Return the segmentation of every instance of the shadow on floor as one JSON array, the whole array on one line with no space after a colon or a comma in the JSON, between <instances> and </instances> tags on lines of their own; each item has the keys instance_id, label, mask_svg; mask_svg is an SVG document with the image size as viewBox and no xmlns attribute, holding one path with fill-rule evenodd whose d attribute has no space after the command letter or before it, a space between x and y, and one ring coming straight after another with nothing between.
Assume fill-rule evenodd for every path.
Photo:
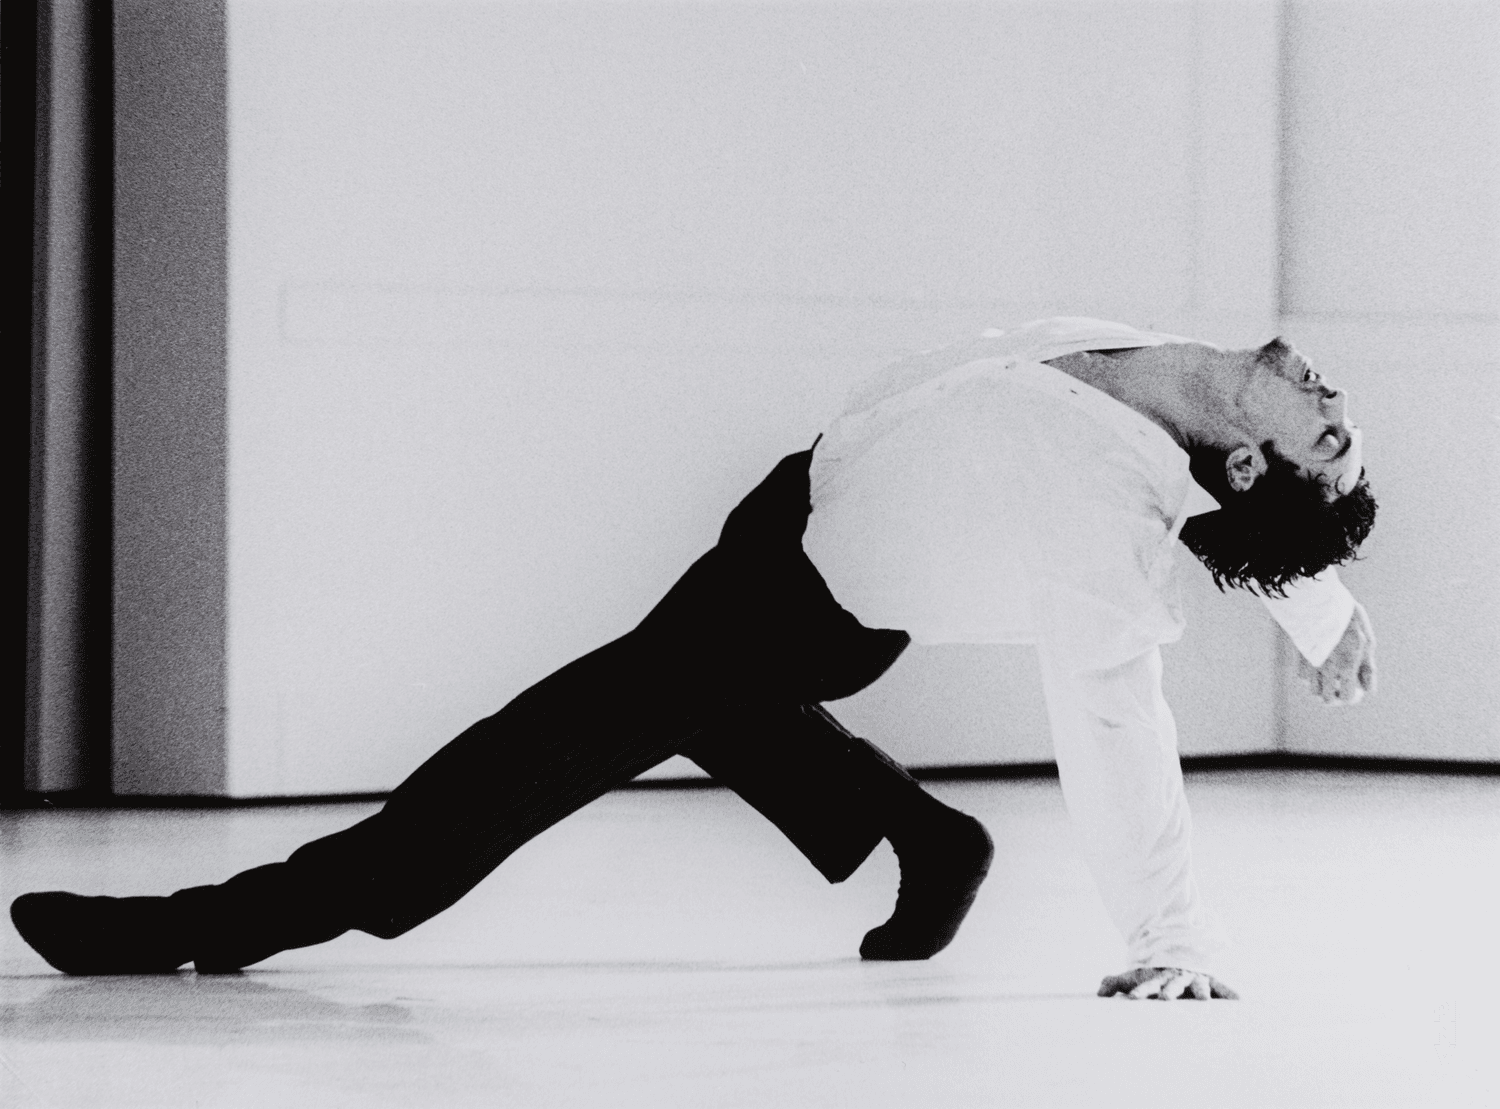
<instances>
[{"instance_id":1,"label":"shadow on floor","mask_svg":"<svg viewBox=\"0 0 1500 1109\"><path fill-rule=\"evenodd\" d=\"M237 976L178 975L105 977L67 981L24 1003L0 1005L0 1040L31 1041L118 1041L164 1043L240 1043L356 1041L420 1042L426 1038L410 1025L413 1016L406 1008L393 1004L346 1005L302 990L268 985Z\"/></svg>"}]
</instances>

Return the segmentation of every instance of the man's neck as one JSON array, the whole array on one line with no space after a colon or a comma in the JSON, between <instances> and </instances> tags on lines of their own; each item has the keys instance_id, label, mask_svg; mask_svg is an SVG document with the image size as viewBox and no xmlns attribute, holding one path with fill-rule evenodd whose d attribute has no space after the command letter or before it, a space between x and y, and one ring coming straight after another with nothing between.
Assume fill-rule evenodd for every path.
<instances>
[{"instance_id":1,"label":"man's neck","mask_svg":"<svg viewBox=\"0 0 1500 1109\"><path fill-rule=\"evenodd\" d=\"M1206 354L1215 348L1184 344L1168 344L1113 352L1084 352L1051 360L1046 363L1111 396L1157 424L1184 450L1199 444L1222 445L1225 403L1221 382L1215 381Z\"/></svg>"}]
</instances>

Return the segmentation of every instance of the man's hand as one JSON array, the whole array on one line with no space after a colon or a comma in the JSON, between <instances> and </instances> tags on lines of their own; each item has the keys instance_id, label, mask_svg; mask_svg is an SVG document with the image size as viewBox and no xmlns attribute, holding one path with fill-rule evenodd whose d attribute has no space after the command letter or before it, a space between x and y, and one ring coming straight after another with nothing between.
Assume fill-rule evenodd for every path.
<instances>
[{"instance_id":1,"label":"man's hand","mask_svg":"<svg viewBox=\"0 0 1500 1109\"><path fill-rule=\"evenodd\" d=\"M1136 968L1121 975L1104 977L1097 996L1106 997L1118 994L1134 1000L1145 999L1173 1000L1190 998L1199 1000L1220 999L1238 999L1238 994L1226 985L1204 973L1167 967Z\"/></svg>"},{"instance_id":2,"label":"man's hand","mask_svg":"<svg viewBox=\"0 0 1500 1109\"><path fill-rule=\"evenodd\" d=\"M1374 693L1376 686L1376 670L1373 650L1375 645L1374 632L1364 608L1356 603L1353 614L1341 639L1322 666L1315 669L1304 659L1299 659L1299 675L1304 684L1327 705L1356 705L1366 693Z\"/></svg>"}]
</instances>

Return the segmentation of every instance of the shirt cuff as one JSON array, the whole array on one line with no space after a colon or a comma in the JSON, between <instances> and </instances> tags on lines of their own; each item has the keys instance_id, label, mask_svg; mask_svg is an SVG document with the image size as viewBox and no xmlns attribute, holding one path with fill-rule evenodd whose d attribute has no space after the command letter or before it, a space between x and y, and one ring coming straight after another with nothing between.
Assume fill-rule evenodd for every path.
<instances>
[{"instance_id":1,"label":"shirt cuff","mask_svg":"<svg viewBox=\"0 0 1500 1109\"><path fill-rule=\"evenodd\" d=\"M1325 662L1342 637L1354 613L1355 599L1340 580L1336 568L1331 567L1314 577L1301 579L1287 585L1285 597L1261 596L1262 601L1272 617L1282 628L1309 664L1318 668Z\"/></svg>"}]
</instances>

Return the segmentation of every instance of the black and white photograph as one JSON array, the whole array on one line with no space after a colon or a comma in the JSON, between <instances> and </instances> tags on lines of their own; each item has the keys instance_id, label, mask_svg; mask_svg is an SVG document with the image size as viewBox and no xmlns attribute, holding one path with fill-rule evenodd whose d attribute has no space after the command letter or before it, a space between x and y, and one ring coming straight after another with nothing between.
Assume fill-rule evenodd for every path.
<instances>
[{"instance_id":1,"label":"black and white photograph","mask_svg":"<svg viewBox=\"0 0 1500 1109\"><path fill-rule=\"evenodd\" d=\"M0 808L0 1109L1093 1109L1461 1109L1500 1106L1500 4L1476 0L5 0L0 16L6 535Z\"/></svg>"}]
</instances>

